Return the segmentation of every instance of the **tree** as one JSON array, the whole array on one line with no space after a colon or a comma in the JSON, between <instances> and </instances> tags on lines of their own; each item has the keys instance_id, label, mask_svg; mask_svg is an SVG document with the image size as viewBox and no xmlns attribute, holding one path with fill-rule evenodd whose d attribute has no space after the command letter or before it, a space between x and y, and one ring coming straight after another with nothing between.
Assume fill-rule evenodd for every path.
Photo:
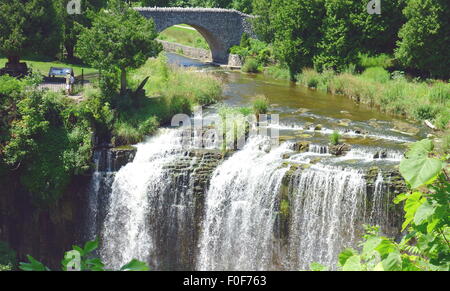
<instances>
[{"instance_id":1,"label":"tree","mask_svg":"<svg viewBox=\"0 0 450 291\"><path fill-rule=\"evenodd\" d=\"M272 25L270 21L270 18L272 2L271 0L253 0L252 4L253 8L253 13L258 17L252 20L252 25L254 30L260 40L270 43L274 40L274 33Z\"/></svg>"},{"instance_id":2,"label":"tree","mask_svg":"<svg viewBox=\"0 0 450 291\"><path fill-rule=\"evenodd\" d=\"M62 0L62 6L58 8L63 24L63 43L66 50L68 59L74 59L74 49L76 45L82 26L87 27L91 26L91 20L89 17L90 13L92 12L96 13L102 8L106 6L106 0L86 0L81 2L81 14L67 14L67 5L70 0Z\"/></svg>"},{"instance_id":3,"label":"tree","mask_svg":"<svg viewBox=\"0 0 450 291\"><path fill-rule=\"evenodd\" d=\"M113 0L108 8L100 11L94 18L91 28L83 28L76 47L77 52L85 62L96 68L109 72L116 72L120 71L121 79L121 93L125 94L127 83L126 79L127 69L132 68L136 68L144 64L149 57L156 56L162 49L160 44L155 41L157 35L153 21L145 19L136 11L130 8L118 0Z\"/></svg>"},{"instance_id":4,"label":"tree","mask_svg":"<svg viewBox=\"0 0 450 291\"><path fill-rule=\"evenodd\" d=\"M0 4L0 53L8 57L9 61L13 63L18 63L20 58L24 54L41 54L52 57L58 52L61 38L60 20L57 15L53 0L2 0Z\"/></svg>"},{"instance_id":5,"label":"tree","mask_svg":"<svg viewBox=\"0 0 450 291\"><path fill-rule=\"evenodd\" d=\"M425 72L434 77L449 78L450 76L449 70L450 64L450 60L448 56L448 52L450 45L450 28L448 24L448 19L450 19L450 2L446 0L410 0L403 11L407 21L400 30L399 35L400 39L395 54L396 57L404 66L413 68Z\"/></svg>"},{"instance_id":6,"label":"tree","mask_svg":"<svg viewBox=\"0 0 450 291\"><path fill-rule=\"evenodd\" d=\"M301 69L312 65L312 59L317 50L317 44L320 40L321 36L319 29L324 12L323 1L319 0L304 1L292 0L274 0L271 9L270 23L273 27L274 35L274 42L275 54L280 61L288 66L290 73L291 79L294 80L296 75Z\"/></svg>"}]
</instances>

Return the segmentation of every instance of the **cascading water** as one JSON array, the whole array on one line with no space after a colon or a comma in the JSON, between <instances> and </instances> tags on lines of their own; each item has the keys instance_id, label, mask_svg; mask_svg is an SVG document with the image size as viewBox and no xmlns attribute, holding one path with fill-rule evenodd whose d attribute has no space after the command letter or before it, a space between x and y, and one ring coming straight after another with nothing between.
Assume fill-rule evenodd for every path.
<instances>
[{"instance_id":1,"label":"cascading water","mask_svg":"<svg viewBox=\"0 0 450 291\"><path fill-rule=\"evenodd\" d=\"M102 230L100 254L106 265L111 268L116 269L134 258L147 262L154 269L162 270L167 269L191 269L194 265L193 261L198 233L197 225L201 216L204 191L208 177L221 158L221 155L207 150L201 150L193 151L183 130L168 129L162 130L158 135L138 145L135 159L116 173L112 186Z\"/></svg>"},{"instance_id":2,"label":"cascading water","mask_svg":"<svg viewBox=\"0 0 450 291\"><path fill-rule=\"evenodd\" d=\"M276 247L274 239L274 227L279 205L278 195L283 177L288 168L281 166L281 153L288 151L287 143L268 153L264 151L266 140L260 137L254 137L248 142L243 149L235 154L216 169L211 180L211 185L206 197L203 231L200 243L200 252L197 264L198 270L269 270L274 268L274 262L277 258Z\"/></svg>"},{"instance_id":3,"label":"cascading water","mask_svg":"<svg viewBox=\"0 0 450 291\"><path fill-rule=\"evenodd\" d=\"M334 266L340 251L347 247L356 247L363 231L362 224L379 225L383 231L389 231L387 207L389 203L384 196L386 190L382 175L379 173L373 188L369 193L365 177L362 171L334 166L314 165L305 170L294 173L289 186L292 199L292 219L290 223L289 246L289 253L290 269L297 269L306 270L313 261L329 266Z\"/></svg>"},{"instance_id":4,"label":"cascading water","mask_svg":"<svg viewBox=\"0 0 450 291\"><path fill-rule=\"evenodd\" d=\"M181 147L177 131L172 131L167 134L163 133L137 146L138 150L134 161L124 167L118 172L112 185L112 191L109 198L109 205L103 227L102 239L101 256L107 266L116 269L134 258L148 262L156 251L155 239L151 234L153 226L150 215L156 215L161 206L162 198L160 194L167 185L165 181L167 171L163 167L182 156Z\"/></svg>"}]
</instances>

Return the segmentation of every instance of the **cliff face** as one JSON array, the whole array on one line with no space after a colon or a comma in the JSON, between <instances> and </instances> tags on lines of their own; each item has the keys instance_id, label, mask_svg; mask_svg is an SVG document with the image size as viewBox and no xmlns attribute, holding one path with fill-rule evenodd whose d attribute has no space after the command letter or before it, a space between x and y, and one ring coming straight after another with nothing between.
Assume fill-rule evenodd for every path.
<instances>
[{"instance_id":1,"label":"cliff face","mask_svg":"<svg viewBox=\"0 0 450 291\"><path fill-rule=\"evenodd\" d=\"M59 269L61 260L65 251L70 250L71 246L80 242L81 232L80 226L84 218L86 201L86 188L90 180L90 176L83 176L75 177L62 197L53 205L43 208L33 204L29 194L21 186L18 178L15 174L11 174L1 178L0 197L0 240L8 242L11 247L16 251L18 262L27 260L26 256L30 255L42 262L52 269Z\"/></svg>"}]
</instances>

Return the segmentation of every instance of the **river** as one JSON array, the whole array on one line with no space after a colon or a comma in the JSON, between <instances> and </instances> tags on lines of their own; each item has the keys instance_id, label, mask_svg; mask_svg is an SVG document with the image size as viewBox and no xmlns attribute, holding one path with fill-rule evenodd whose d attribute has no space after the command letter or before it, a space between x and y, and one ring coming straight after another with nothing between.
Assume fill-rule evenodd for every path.
<instances>
[{"instance_id":1,"label":"river","mask_svg":"<svg viewBox=\"0 0 450 291\"><path fill-rule=\"evenodd\" d=\"M90 191L90 214L87 227L90 239L98 235L101 242L100 255L108 267L116 269L133 258L147 261L153 270L306 270L313 261L335 268L338 253L345 247L356 247L363 233L363 224L379 225L382 233L394 237L400 235L402 211L392 204L392 198L403 188L398 176L397 167L408 144L424 136L426 131L420 127L414 135L394 130L397 120L342 96L335 96L297 86L285 81L274 80L261 74L255 75L213 68L202 63L173 54L168 54L169 61L184 66L213 72L224 81L223 103L235 107L250 106L255 97L263 94L270 102L269 114L279 114L279 121L268 125L268 129L276 129L280 137L280 145L267 149L267 138L259 136L249 137L242 149L224 156L219 150L199 149L179 143L184 133L183 129L167 128L137 145L136 157L118 171L108 168L97 171L94 175ZM339 156L328 143L329 135L334 131L340 132L342 139L349 147ZM204 110L210 116L215 114L218 104Z\"/></svg>"}]
</instances>

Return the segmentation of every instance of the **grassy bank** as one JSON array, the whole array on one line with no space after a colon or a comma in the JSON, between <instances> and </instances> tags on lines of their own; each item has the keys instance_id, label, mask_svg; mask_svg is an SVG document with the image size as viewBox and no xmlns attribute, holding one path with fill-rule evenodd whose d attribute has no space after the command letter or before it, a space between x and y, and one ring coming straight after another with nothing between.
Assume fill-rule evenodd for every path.
<instances>
[{"instance_id":1,"label":"grassy bank","mask_svg":"<svg viewBox=\"0 0 450 291\"><path fill-rule=\"evenodd\" d=\"M442 129L447 128L450 120L450 84L441 81L433 80L425 82L419 82L409 81L400 73L390 73L381 67L372 67L367 69L361 74L355 74L345 73L337 74L332 71L326 71L319 73L312 69L304 69L297 79L299 84L334 94L341 94L351 98L356 101L378 108L382 111L388 113L403 116L407 118L421 121L428 120L434 123L438 128Z\"/></svg>"},{"instance_id":2,"label":"grassy bank","mask_svg":"<svg viewBox=\"0 0 450 291\"><path fill-rule=\"evenodd\" d=\"M84 75L98 73L98 70L87 66L71 64L69 63L57 61L41 61L28 59L24 59L20 62L26 62L28 67L33 69L33 71L37 71L43 75L48 75L50 67L66 67L73 68L74 72L76 76L81 75L82 69L84 70ZM6 58L0 58L0 68L4 67L7 60Z\"/></svg>"},{"instance_id":3,"label":"grassy bank","mask_svg":"<svg viewBox=\"0 0 450 291\"><path fill-rule=\"evenodd\" d=\"M130 88L137 88L146 77L150 77L144 88L146 94L137 98L134 104L118 110L117 117L112 125L115 145L129 144L133 144L143 140L144 136L150 134L160 126L170 123L171 119L175 114L184 113L191 113L195 105L207 105L217 102L221 97L222 87L220 81L211 74L195 72L191 70L169 65L164 54L161 54L157 59L150 59L140 68L130 73L129 82Z\"/></svg>"},{"instance_id":4,"label":"grassy bank","mask_svg":"<svg viewBox=\"0 0 450 291\"><path fill-rule=\"evenodd\" d=\"M209 47L206 41L200 33L191 27L186 25L180 25L178 26L173 26L165 30L159 34L158 39L170 42L173 42L197 48L200 48L209 50Z\"/></svg>"}]
</instances>

